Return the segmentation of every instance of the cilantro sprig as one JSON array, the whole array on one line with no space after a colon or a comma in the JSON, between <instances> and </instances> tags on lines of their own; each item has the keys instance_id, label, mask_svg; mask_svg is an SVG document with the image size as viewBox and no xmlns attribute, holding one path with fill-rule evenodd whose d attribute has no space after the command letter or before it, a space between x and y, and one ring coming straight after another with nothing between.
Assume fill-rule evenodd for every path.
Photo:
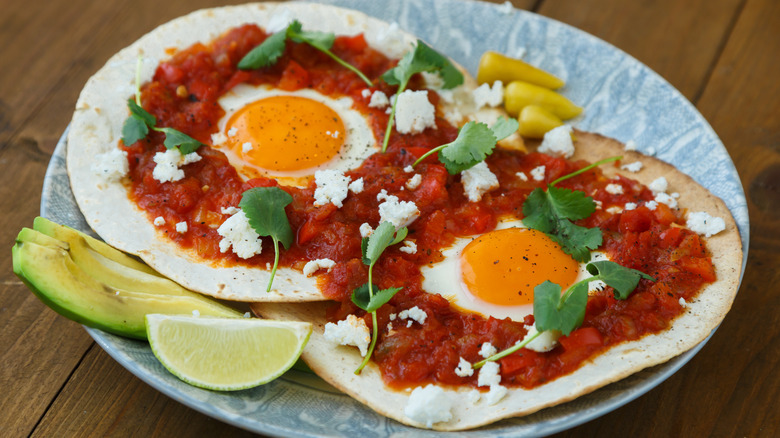
<instances>
[{"instance_id":1,"label":"cilantro sprig","mask_svg":"<svg viewBox=\"0 0 780 438\"><path fill-rule=\"evenodd\" d=\"M369 266L368 279L367 283L355 289L351 298L353 303L362 309L371 313L373 329L371 343L364 359L360 366L355 370L355 374L359 374L369 361L377 341L378 329L376 310L391 299L401 288L391 288L374 291L379 288L372 282L373 267L385 250L390 246L400 243L407 235L408 229L404 227L396 231L395 226L386 220L380 224L369 237L362 239L362 260L364 264Z\"/></svg>"},{"instance_id":2,"label":"cilantro sprig","mask_svg":"<svg viewBox=\"0 0 780 438\"><path fill-rule=\"evenodd\" d=\"M602 234L599 228L588 228L575 225L573 221L588 218L595 210L595 204L592 198L579 191L555 187L556 184L580 174L600 165L618 160L623 157L612 157L595 163L557 179L549 184L546 191L537 187L527 198L523 205L523 223L530 228L543 232L560 244L563 250L579 262L586 262L590 260L590 251L599 247L602 242Z\"/></svg>"},{"instance_id":3,"label":"cilantro sprig","mask_svg":"<svg viewBox=\"0 0 780 438\"><path fill-rule=\"evenodd\" d=\"M129 146L146 137L151 129L165 134L164 146L168 149L172 149L177 148L182 155L186 155L195 151L204 144L197 140L173 128L167 127L156 127L157 122L156 117L145 110L141 105L140 76L141 58L139 57L137 62L135 80L136 89L134 98L128 99L128 107L131 114L124 122L122 130L122 138L124 145Z\"/></svg>"},{"instance_id":4,"label":"cilantro sprig","mask_svg":"<svg viewBox=\"0 0 780 438\"><path fill-rule=\"evenodd\" d=\"M588 284L593 281L600 280L613 288L615 299L626 300L635 289L641 278L655 282L654 278L640 271L628 268L611 261L598 261L586 265L586 269L593 276L582 280L570 286L565 293L561 296L561 286L548 280L534 287L534 298L533 311L537 333L524 339L513 346L474 364L474 368L479 368L489 361L498 360L513 353L526 346L545 331L556 330L567 336L573 331L582 325L586 309L588 294Z\"/></svg>"},{"instance_id":5,"label":"cilantro sprig","mask_svg":"<svg viewBox=\"0 0 780 438\"><path fill-rule=\"evenodd\" d=\"M289 249L293 239L293 234L284 208L293 201L292 196L278 187L256 187L243 192L239 206L247 217L252 228L261 236L270 236L273 240L275 255L273 267L267 288L267 292L271 290L279 259L279 241L283 244L285 249Z\"/></svg>"},{"instance_id":6,"label":"cilantro sprig","mask_svg":"<svg viewBox=\"0 0 780 438\"><path fill-rule=\"evenodd\" d=\"M471 121L467 123L460 129L457 137L453 142L441 145L428 151L412 164L413 168L433 153L438 153L439 161L443 163L450 174L454 175L472 167L482 161L491 154L497 142L516 132L519 126L517 120L502 117L490 128L485 123Z\"/></svg>"},{"instance_id":7,"label":"cilantro sprig","mask_svg":"<svg viewBox=\"0 0 780 438\"><path fill-rule=\"evenodd\" d=\"M273 34L245 55L238 64L239 68L245 70L261 68L275 64L284 52L286 40L289 39L294 42L308 44L324 53L338 63L356 74L370 87L374 84L359 70L330 51L335 40L335 34L315 31L304 31L301 24L297 19L289 24L287 28Z\"/></svg>"},{"instance_id":8,"label":"cilantro sprig","mask_svg":"<svg viewBox=\"0 0 780 438\"><path fill-rule=\"evenodd\" d=\"M414 74L425 72L435 72L442 78L444 89L451 89L463 83L463 76L447 58L428 46L419 39L414 49L406 53L394 68L390 69L382 75L382 79L389 85L398 85L396 96L400 95L406 88L411 78ZM393 99L390 115L382 147L382 152L386 151L395 116L397 99Z\"/></svg>"}]
</instances>

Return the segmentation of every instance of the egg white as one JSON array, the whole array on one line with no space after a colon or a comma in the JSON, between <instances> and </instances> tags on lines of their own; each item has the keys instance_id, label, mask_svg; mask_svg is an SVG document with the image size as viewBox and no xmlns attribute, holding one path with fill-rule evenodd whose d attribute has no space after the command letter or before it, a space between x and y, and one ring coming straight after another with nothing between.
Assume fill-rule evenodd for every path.
<instances>
[{"instance_id":1,"label":"egg white","mask_svg":"<svg viewBox=\"0 0 780 438\"><path fill-rule=\"evenodd\" d=\"M510 318L521 323L526 316L533 313L533 304L510 306L503 306L487 302L471 294L466 285L462 280L460 257L463 250L469 243L482 235L476 235L465 237L457 238L453 245L442 251L443 261L422 267L421 271L423 276L422 288L427 292L440 294L454 305L462 309L480 314L485 317L492 316L498 319ZM527 228L519 219L507 219L502 221L497 225L496 230L512 228ZM586 263L579 263L579 271L575 283L593 276L585 269ZM591 261L608 260L607 255L599 251L591 251ZM597 286L595 280L590 286L592 288Z\"/></svg>"},{"instance_id":2,"label":"egg white","mask_svg":"<svg viewBox=\"0 0 780 438\"><path fill-rule=\"evenodd\" d=\"M350 97L332 98L311 89L304 89L293 91L280 90L267 85L256 86L240 84L222 96L218 102L226 113L218 122L219 133L212 135L212 144L225 153L229 161L238 171L243 178L248 179L260 175L276 178L282 185L305 186L317 170L329 169L343 171L359 167L366 158L379 150L379 146L364 115L353 108L353 101ZM292 171L280 171L265 169L243 160L240 155L227 147L219 147L228 140L227 123L235 112L249 104L265 98L284 95L301 97L311 99L326 105L338 114L342 121L346 132L341 134L344 142L338 154L326 163L304 169ZM330 134L323 131L322 136Z\"/></svg>"}]
</instances>

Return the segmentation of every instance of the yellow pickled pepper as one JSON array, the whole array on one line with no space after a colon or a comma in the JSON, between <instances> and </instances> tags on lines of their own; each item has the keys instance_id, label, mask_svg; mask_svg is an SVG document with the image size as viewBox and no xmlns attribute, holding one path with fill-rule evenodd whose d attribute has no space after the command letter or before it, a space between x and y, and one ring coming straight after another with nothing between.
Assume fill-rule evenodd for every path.
<instances>
[{"instance_id":1,"label":"yellow pickled pepper","mask_svg":"<svg viewBox=\"0 0 780 438\"><path fill-rule=\"evenodd\" d=\"M547 72L518 59L510 58L496 52L491 51L487 51L481 57L478 69L477 78L479 83L487 83L491 84L497 80L501 80L505 84L515 81L523 81L551 89L557 89L565 85L564 81Z\"/></svg>"},{"instance_id":2,"label":"yellow pickled pepper","mask_svg":"<svg viewBox=\"0 0 780 438\"><path fill-rule=\"evenodd\" d=\"M563 124L562 120L554 114L547 110L537 105L528 105L522 109L518 118L519 124L518 132L524 137L529 138L543 138L547 132Z\"/></svg>"},{"instance_id":3,"label":"yellow pickled pepper","mask_svg":"<svg viewBox=\"0 0 780 438\"><path fill-rule=\"evenodd\" d=\"M582 112L582 108L576 105L560 94L543 87L525 82L519 81L510 82L505 88L504 95L504 102L506 111L513 116L517 116L523 108L529 105L536 105L544 108L562 120L566 120L577 116Z\"/></svg>"}]
</instances>

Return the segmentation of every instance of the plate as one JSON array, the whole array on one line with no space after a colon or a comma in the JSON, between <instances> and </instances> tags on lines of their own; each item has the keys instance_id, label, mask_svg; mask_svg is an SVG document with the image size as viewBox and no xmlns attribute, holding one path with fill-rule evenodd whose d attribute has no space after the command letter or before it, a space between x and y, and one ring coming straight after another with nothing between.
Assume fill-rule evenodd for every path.
<instances>
[{"instance_id":1,"label":"plate","mask_svg":"<svg viewBox=\"0 0 780 438\"><path fill-rule=\"evenodd\" d=\"M743 271L747 256L749 223L745 195L735 168L724 147L708 123L682 95L658 75L632 57L593 36L551 19L501 5L455 0L404 0L393 2L366 2L362 0L325 0L324 3L355 9L389 22L397 22L401 28L420 37L474 73L481 54L488 49L519 57L564 79L568 83L561 92L585 108L584 114L573 121L578 129L597 132L624 142L632 139L641 150L673 164L725 201L736 220L744 248ZM88 332L104 350L134 375L175 400L212 417L245 429L265 434L292 437L348 436L383 437L406 435L433 437L443 433L412 428L381 416L311 375L293 371L262 387L231 393L206 391L185 384L166 371L154 357L147 343L122 338L87 327ZM452 436L484 437L500 435L527 436L547 435L573 427L603 415L642 395L672 375L701 349L705 342L664 364L647 369L573 401L523 417L504 420L476 430L446 434ZM40 214L52 220L92 233L73 199L65 166L66 131L57 145L45 177Z\"/></svg>"}]
</instances>

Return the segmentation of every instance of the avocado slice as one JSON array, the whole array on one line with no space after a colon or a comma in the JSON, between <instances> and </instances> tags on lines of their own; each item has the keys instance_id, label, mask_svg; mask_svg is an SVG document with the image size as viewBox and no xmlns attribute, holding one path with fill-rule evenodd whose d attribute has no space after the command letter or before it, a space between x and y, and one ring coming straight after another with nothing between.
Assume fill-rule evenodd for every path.
<instances>
[{"instance_id":1,"label":"avocado slice","mask_svg":"<svg viewBox=\"0 0 780 438\"><path fill-rule=\"evenodd\" d=\"M194 310L205 316L240 317L241 313L212 299L188 290L155 272L151 268L103 243L75 230L49 222L47 230L64 240L27 228L22 229L12 250L14 272L43 302L60 314L79 323L123 336L139 339L146 339L144 316L149 313L178 314L191 314Z\"/></svg>"}]
</instances>

